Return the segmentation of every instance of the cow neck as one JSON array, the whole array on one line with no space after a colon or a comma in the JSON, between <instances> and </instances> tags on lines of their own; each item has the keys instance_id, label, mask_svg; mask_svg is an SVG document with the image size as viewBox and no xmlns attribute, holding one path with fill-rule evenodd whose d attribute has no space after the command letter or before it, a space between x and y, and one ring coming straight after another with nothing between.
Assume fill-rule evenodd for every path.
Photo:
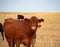
<instances>
[{"instance_id":1,"label":"cow neck","mask_svg":"<svg viewBox=\"0 0 60 47\"><path fill-rule=\"evenodd\" d=\"M27 32L28 37L33 37L34 35L35 33L36 35L36 31L35 30L31 30Z\"/></svg>"}]
</instances>

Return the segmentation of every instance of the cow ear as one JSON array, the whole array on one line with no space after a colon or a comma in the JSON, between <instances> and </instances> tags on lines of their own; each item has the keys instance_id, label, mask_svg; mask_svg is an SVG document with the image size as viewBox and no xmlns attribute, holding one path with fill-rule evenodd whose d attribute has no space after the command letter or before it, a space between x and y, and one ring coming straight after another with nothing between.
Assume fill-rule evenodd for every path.
<instances>
[{"instance_id":1,"label":"cow ear","mask_svg":"<svg viewBox=\"0 0 60 47\"><path fill-rule=\"evenodd\" d=\"M38 19L38 21L39 23L44 22L44 19L40 18L42 19Z\"/></svg>"},{"instance_id":2,"label":"cow ear","mask_svg":"<svg viewBox=\"0 0 60 47\"><path fill-rule=\"evenodd\" d=\"M42 27L40 26L42 25L38 25L38 28Z\"/></svg>"},{"instance_id":3,"label":"cow ear","mask_svg":"<svg viewBox=\"0 0 60 47\"><path fill-rule=\"evenodd\" d=\"M25 19L23 20L27 22L31 20L27 18L25 18Z\"/></svg>"}]
</instances>

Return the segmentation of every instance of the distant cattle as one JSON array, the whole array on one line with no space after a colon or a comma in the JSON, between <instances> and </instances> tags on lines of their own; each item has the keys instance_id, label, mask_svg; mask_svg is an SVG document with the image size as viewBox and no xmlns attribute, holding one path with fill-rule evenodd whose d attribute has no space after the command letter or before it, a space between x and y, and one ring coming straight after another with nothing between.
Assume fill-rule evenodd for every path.
<instances>
[{"instance_id":1,"label":"distant cattle","mask_svg":"<svg viewBox=\"0 0 60 47\"><path fill-rule=\"evenodd\" d=\"M0 31L3 39L4 41L4 38L3 27L2 23L0 23Z\"/></svg>"},{"instance_id":2,"label":"distant cattle","mask_svg":"<svg viewBox=\"0 0 60 47\"><path fill-rule=\"evenodd\" d=\"M15 43L16 45L16 47L19 47L21 45L19 44L24 44L25 46L30 47L33 41L34 38L35 40L36 36L36 31L39 26L42 26L37 24L40 23L44 21L44 19L38 19L37 17L33 16L29 19L26 18L22 21L14 19L7 19L5 20L3 28L4 28L5 36L9 45L9 47L15 47Z\"/></svg>"},{"instance_id":3,"label":"distant cattle","mask_svg":"<svg viewBox=\"0 0 60 47\"><path fill-rule=\"evenodd\" d=\"M17 15L17 19L21 20L20 21L24 19L24 15Z\"/></svg>"}]
</instances>

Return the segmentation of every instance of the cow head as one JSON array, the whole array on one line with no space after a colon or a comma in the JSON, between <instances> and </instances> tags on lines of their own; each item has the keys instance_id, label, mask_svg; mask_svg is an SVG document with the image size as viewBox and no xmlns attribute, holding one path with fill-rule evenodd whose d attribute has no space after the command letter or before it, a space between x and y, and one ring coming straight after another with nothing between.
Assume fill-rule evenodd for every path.
<instances>
[{"instance_id":1,"label":"cow head","mask_svg":"<svg viewBox=\"0 0 60 47\"><path fill-rule=\"evenodd\" d=\"M29 19L26 18L25 21L28 22L29 22L30 28L33 30L37 30L38 27L40 27L42 26L37 24L45 21L43 20L45 19L40 18L42 19L38 19L37 17L33 16Z\"/></svg>"}]
</instances>

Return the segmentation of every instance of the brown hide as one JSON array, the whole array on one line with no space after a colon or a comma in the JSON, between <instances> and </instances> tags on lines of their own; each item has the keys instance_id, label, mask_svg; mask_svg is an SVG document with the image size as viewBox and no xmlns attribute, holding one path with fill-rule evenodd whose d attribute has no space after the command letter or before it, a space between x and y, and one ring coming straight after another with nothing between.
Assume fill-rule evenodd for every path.
<instances>
[{"instance_id":1,"label":"brown hide","mask_svg":"<svg viewBox=\"0 0 60 47\"><path fill-rule=\"evenodd\" d=\"M40 22L45 19L40 20L36 17L34 16L29 19L25 19L22 21L21 21L14 19L9 18L11 19L7 19L5 20L3 28L4 28L5 36L8 42L9 46L10 47L14 47L14 44L16 44L16 47L19 47L20 44L23 44L27 46L27 47L31 47L30 46L34 38L36 38L36 32L38 25L39 20ZM33 29L31 28L34 27ZM11 45L11 43L12 43L12 44Z\"/></svg>"}]
</instances>

